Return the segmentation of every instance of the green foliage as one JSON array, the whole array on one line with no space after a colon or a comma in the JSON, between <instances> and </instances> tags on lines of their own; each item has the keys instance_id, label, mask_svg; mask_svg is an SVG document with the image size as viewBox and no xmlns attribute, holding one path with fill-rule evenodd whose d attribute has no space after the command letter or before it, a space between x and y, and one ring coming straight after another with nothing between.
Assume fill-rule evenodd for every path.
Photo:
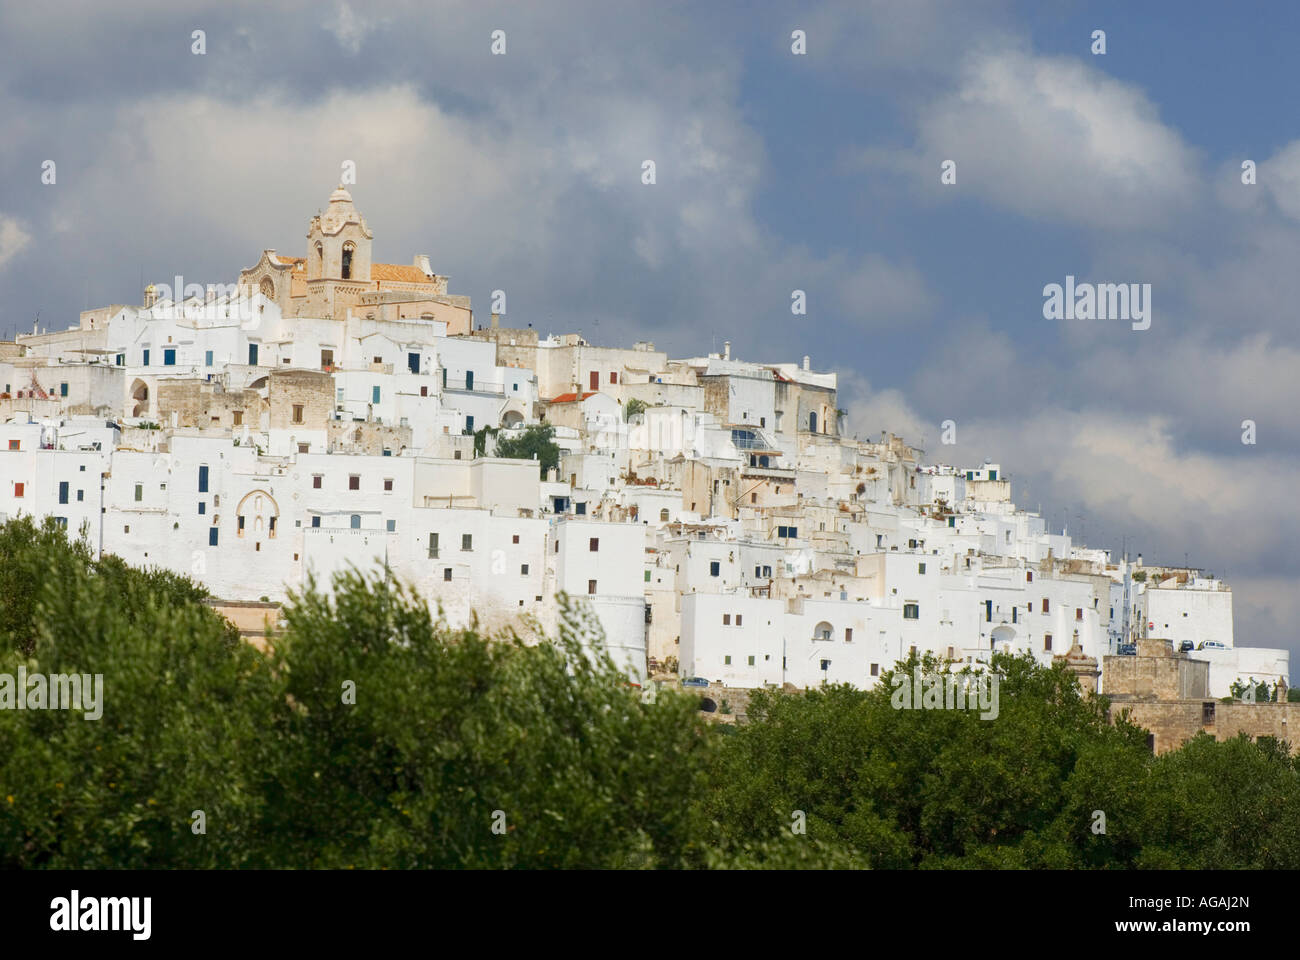
<instances>
[{"instance_id":1,"label":"green foliage","mask_svg":"<svg viewBox=\"0 0 1300 960\"><path fill-rule=\"evenodd\" d=\"M485 456L486 447L486 443L488 436L494 436L499 432L497 428L489 426L485 426L474 432L474 458Z\"/></svg>"},{"instance_id":2,"label":"green foliage","mask_svg":"<svg viewBox=\"0 0 1300 960\"><path fill-rule=\"evenodd\" d=\"M1156 758L1122 713L1110 722L1106 699L1085 697L1064 667L1045 668L1029 657L996 656L1000 706L995 720L974 711L894 709L894 675L934 675L948 666L930 657L900 663L870 692L839 685L798 694L754 690L745 725L717 724L702 718L696 697L668 688L646 703L605 653L599 623L586 605L563 598L558 636L538 644L449 627L413 590L381 575L340 574L327 597L312 582L284 608L285 629L264 655L206 605L203 589L172 572L133 569L111 555L97 560L84 540L69 542L56 524L19 519L0 526L0 672L103 674L102 718L65 710L0 710L0 868L1003 868L1300 868L1300 774L1285 745L1269 738L1216 741L1207 734ZM206 834L190 829L197 810L206 816Z\"/></svg>"},{"instance_id":3,"label":"green foliage","mask_svg":"<svg viewBox=\"0 0 1300 960\"><path fill-rule=\"evenodd\" d=\"M496 455L503 458L532 460L536 455L543 477L548 469L559 466L560 449L554 441L554 426L550 424L533 424L526 427L522 434L516 437L505 437L498 440Z\"/></svg>"},{"instance_id":4,"label":"green foliage","mask_svg":"<svg viewBox=\"0 0 1300 960\"><path fill-rule=\"evenodd\" d=\"M647 406L646 403L638 398L632 398L624 405L624 417L625 421L630 421L632 417L644 412Z\"/></svg>"}]
</instances>

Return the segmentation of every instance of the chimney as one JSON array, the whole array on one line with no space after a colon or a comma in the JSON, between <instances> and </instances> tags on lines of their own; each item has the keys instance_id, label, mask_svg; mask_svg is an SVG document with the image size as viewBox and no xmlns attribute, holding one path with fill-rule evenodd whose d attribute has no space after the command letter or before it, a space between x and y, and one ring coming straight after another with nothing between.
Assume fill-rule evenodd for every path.
<instances>
[{"instance_id":1,"label":"chimney","mask_svg":"<svg viewBox=\"0 0 1300 960\"><path fill-rule=\"evenodd\" d=\"M730 360L731 352L731 342L728 340L724 342L724 347L723 358L726 360Z\"/></svg>"},{"instance_id":2,"label":"chimney","mask_svg":"<svg viewBox=\"0 0 1300 960\"><path fill-rule=\"evenodd\" d=\"M414 265L418 268L428 277L433 278L433 273L428 255L417 255L414 260Z\"/></svg>"},{"instance_id":3,"label":"chimney","mask_svg":"<svg viewBox=\"0 0 1300 960\"><path fill-rule=\"evenodd\" d=\"M802 368L805 372L810 371L810 356L806 355L803 358Z\"/></svg>"},{"instance_id":4,"label":"chimney","mask_svg":"<svg viewBox=\"0 0 1300 960\"><path fill-rule=\"evenodd\" d=\"M496 313L492 313L491 316L491 325L490 323L492 329L499 329L499 315Z\"/></svg>"}]
</instances>

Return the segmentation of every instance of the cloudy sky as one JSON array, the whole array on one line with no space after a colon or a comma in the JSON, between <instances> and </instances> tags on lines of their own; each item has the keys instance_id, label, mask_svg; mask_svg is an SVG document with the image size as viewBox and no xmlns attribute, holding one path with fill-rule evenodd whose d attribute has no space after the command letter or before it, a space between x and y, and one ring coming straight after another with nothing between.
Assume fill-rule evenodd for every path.
<instances>
[{"instance_id":1,"label":"cloudy sky","mask_svg":"<svg viewBox=\"0 0 1300 960\"><path fill-rule=\"evenodd\" d=\"M814 367L838 371L851 432L897 431L944 463L1002 462L1019 502L1094 545L1143 553L1147 562L1195 563L1234 583L1238 643L1300 648L1299 527L1291 481L1300 466L1300 338L1290 286L1300 260L1300 129L1295 118L1297 9L1274 3L865 2L708 4L596 2L216 3L184 13L171 2L0 4L0 334L71 325L85 306L139 301L141 281L230 282L267 247L301 257L308 218L325 204L346 160L356 163L355 201L376 235L376 260L405 263L420 252L486 315L492 289L506 290L508 323L623 345L645 338L681 357L732 345L736 357L772 362L812 355ZM1094 283L1150 283L1153 323L1143 332L1123 320L1044 320L1043 287L1069 276ZM940 423L955 420L958 444L940 446ZM792 290L807 291L807 316L790 313ZM806 55L791 53L791 31L806 31ZM492 56L490 35L505 30L506 55ZM641 184L642 161L655 161L657 184ZM1257 444L1241 443L1246 419L1257 423ZM1243 161L1256 163L1257 184L1242 184ZM1091 53L1096 29L1106 31L1106 55ZM957 183L941 184L941 164L952 160ZM41 184L44 161L55 161L56 183ZM204 30L206 53L193 54L193 30Z\"/></svg>"}]
</instances>

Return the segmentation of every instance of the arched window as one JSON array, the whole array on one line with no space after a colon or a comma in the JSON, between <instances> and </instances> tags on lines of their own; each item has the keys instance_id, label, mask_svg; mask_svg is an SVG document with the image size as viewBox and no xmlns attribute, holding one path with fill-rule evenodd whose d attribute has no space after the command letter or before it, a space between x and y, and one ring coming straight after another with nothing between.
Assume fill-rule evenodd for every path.
<instances>
[{"instance_id":1,"label":"arched window","mask_svg":"<svg viewBox=\"0 0 1300 960\"><path fill-rule=\"evenodd\" d=\"M262 295L268 299L275 300L275 286L270 277L265 277L261 280L259 290Z\"/></svg>"},{"instance_id":2,"label":"arched window","mask_svg":"<svg viewBox=\"0 0 1300 960\"><path fill-rule=\"evenodd\" d=\"M666 508L660 510L660 522L668 522L669 518L669 510Z\"/></svg>"},{"instance_id":3,"label":"arched window","mask_svg":"<svg viewBox=\"0 0 1300 960\"><path fill-rule=\"evenodd\" d=\"M242 498L237 508L237 535L243 537L245 528L249 526L258 536L266 532L271 539L276 537L278 510L278 505L272 496L264 491L254 490ZM252 524L248 524L247 517L252 514Z\"/></svg>"},{"instance_id":4,"label":"arched window","mask_svg":"<svg viewBox=\"0 0 1300 960\"><path fill-rule=\"evenodd\" d=\"M814 640L823 640L828 641L832 639L833 633L833 629L830 623L823 621L818 623L814 631Z\"/></svg>"},{"instance_id":5,"label":"arched window","mask_svg":"<svg viewBox=\"0 0 1300 960\"><path fill-rule=\"evenodd\" d=\"M354 246L350 241L344 245L342 253L342 262L341 275L343 279L350 279L351 275L351 269Z\"/></svg>"}]
</instances>

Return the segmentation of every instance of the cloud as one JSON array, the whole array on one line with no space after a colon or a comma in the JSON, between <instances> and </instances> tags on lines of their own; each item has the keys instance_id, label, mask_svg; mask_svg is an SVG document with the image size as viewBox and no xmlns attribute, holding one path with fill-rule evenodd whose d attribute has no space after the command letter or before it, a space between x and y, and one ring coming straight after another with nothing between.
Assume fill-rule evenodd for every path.
<instances>
[{"instance_id":1,"label":"cloud","mask_svg":"<svg viewBox=\"0 0 1300 960\"><path fill-rule=\"evenodd\" d=\"M15 219L0 215L0 268L16 256L29 244L31 237Z\"/></svg>"},{"instance_id":2,"label":"cloud","mask_svg":"<svg viewBox=\"0 0 1300 960\"><path fill-rule=\"evenodd\" d=\"M972 193L1027 217L1111 229L1151 227L1166 222L1198 187L1197 158L1176 131L1161 123L1157 109L1140 90L1074 58L1041 56L1010 49L971 54L954 89L919 108L916 147L908 151L867 148L858 157L865 168L906 174L927 193L940 186L940 164L948 159L956 162L957 185L942 187L944 198Z\"/></svg>"},{"instance_id":3,"label":"cloud","mask_svg":"<svg viewBox=\"0 0 1300 960\"><path fill-rule=\"evenodd\" d=\"M342 49L349 54L354 56L358 54L365 38L376 29L377 23L355 12L349 4L340 0L336 6L334 16L325 22L324 26L335 38Z\"/></svg>"}]
</instances>

